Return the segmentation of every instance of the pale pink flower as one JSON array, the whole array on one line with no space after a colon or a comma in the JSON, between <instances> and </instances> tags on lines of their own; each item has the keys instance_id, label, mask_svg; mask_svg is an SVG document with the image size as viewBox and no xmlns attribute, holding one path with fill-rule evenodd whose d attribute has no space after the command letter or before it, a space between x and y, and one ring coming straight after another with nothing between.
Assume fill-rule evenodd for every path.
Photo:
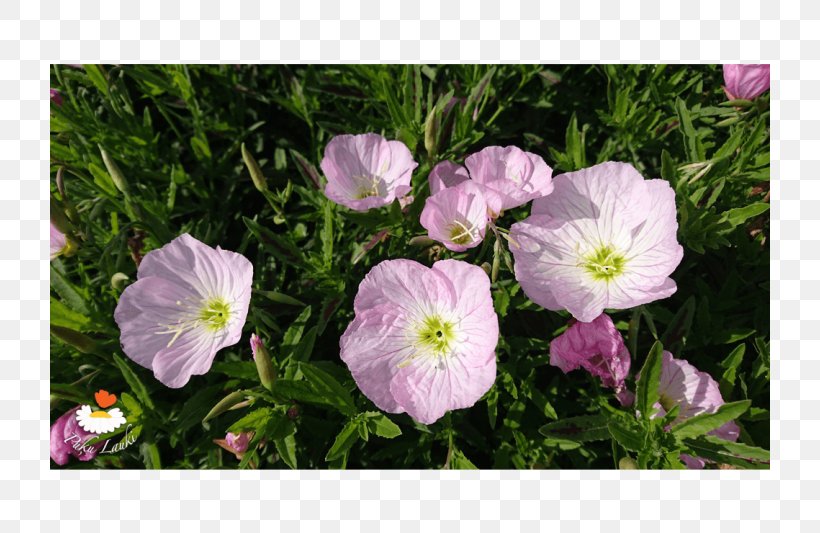
<instances>
[{"instance_id":1,"label":"pale pink flower","mask_svg":"<svg viewBox=\"0 0 820 533\"><path fill-rule=\"evenodd\" d=\"M82 461L91 461L98 453L101 445L85 445L87 441L96 435L83 429L76 418L76 414L79 406L71 409L57 419L51 427L50 434L50 457L57 465L65 465L72 456Z\"/></svg>"},{"instance_id":2,"label":"pale pink flower","mask_svg":"<svg viewBox=\"0 0 820 533\"><path fill-rule=\"evenodd\" d=\"M432 424L450 410L471 407L491 388L496 376L495 348L498 340L498 320L493 307L488 276L481 268L458 260L437 261L431 269L410 259L386 260L372 268L360 285L354 303L355 317L340 340L341 358L347 365L361 391L381 409L391 413L406 413L422 424Z\"/></svg>"},{"instance_id":3,"label":"pale pink flower","mask_svg":"<svg viewBox=\"0 0 820 533\"><path fill-rule=\"evenodd\" d=\"M468 180L450 188L446 188L427 198L424 208L420 216L420 222L423 227L428 230L428 235L433 239L443 243L445 247L453 251L461 252L474 247L481 243L484 237L488 220L487 209L487 204L479 186Z\"/></svg>"},{"instance_id":4,"label":"pale pink flower","mask_svg":"<svg viewBox=\"0 0 820 533\"><path fill-rule=\"evenodd\" d=\"M469 173L466 168L450 161L442 161L435 166L430 173L428 178L431 195L435 195L440 191L449 187L454 187L459 184L470 179Z\"/></svg>"},{"instance_id":5,"label":"pale pink flower","mask_svg":"<svg viewBox=\"0 0 820 533\"><path fill-rule=\"evenodd\" d=\"M499 196L502 211L523 205L531 200L549 195L553 191L552 170L539 155L523 151L514 146L489 146L478 152L467 157L465 163L471 179Z\"/></svg>"},{"instance_id":6,"label":"pale pink flower","mask_svg":"<svg viewBox=\"0 0 820 533\"><path fill-rule=\"evenodd\" d=\"M244 453L247 449L251 438L251 434L247 432L243 432L236 434L228 432L225 437L226 444L236 453Z\"/></svg>"},{"instance_id":7,"label":"pale pink flower","mask_svg":"<svg viewBox=\"0 0 820 533\"><path fill-rule=\"evenodd\" d=\"M121 345L127 356L138 364L153 370L155 377L168 387L177 388L184 386L192 375L201 375L209 370L217 351L238 342L246 319L251 293L253 266L243 255L218 248L214 249L187 234L183 234L161 248L148 253L139 265L136 282L126 288L121 296L114 315L121 332Z\"/></svg>"},{"instance_id":8,"label":"pale pink flower","mask_svg":"<svg viewBox=\"0 0 820 533\"><path fill-rule=\"evenodd\" d=\"M397 198L401 198L410 192L411 174L418 165L407 147L401 141L389 141L380 135L371 133L356 135L340 135L332 138L326 147L321 167L328 181L324 193L330 200L354 210L361 211L390 204Z\"/></svg>"},{"instance_id":9,"label":"pale pink flower","mask_svg":"<svg viewBox=\"0 0 820 533\"><path fill-rule=\"evenodd\" d=\"M603 313L590 323L574 321L566 331L550 342L550 364L559 368L565 373L582 367L593 375L599 377L604 386L615 389L616 394L622 391L630 366L631 359L622 337L609 316Z\"/></svg>"},{"instance_id":10,"label":"pale pink flower","mask_svg":"<svg viewBox=\"0 0 820 533\"><path fill-rule=\"evenodd\" d=\"M60 231L54 224L53 222L50 222L50 259L52 260L65 252L67 245L67 240L65 234Z\"/></svg>"},{"instance_id":11,"label":"pale pink flower","mask_svg":"<svg viewBox=\"0 0 820 533\"><path fill-rule=\"evenodd\" d=\"M714 413L724 402L718 384L708 373L699 371L685 360L675 359L671 353L664 351L658 392L660 396L659 402L653 406L659 411L653 416L663 416L675 406L679 406L679 414L672 423L673 426L685 420L703 413ZM739 436L739 428L735 422L731 421L709 433L725 440L736 441ZM691 468L703 468L704 460L683 454L680 458Z\"/></svg>"},{"instance_id":12,"label":"pale pink flower","mask_svg":"<svg viewBox=\"0 0 820 533\"><path fill-rule=\"evenodd\" d=\"M676 291L676 284L669 276L681 261L684 249L677 242L675 193L665 180L645 180L630 164L610 162L555 177L553 194L533 201L532 216L511 226L511 250L515 258L515 276L530 299L549 310L567 310L579 321L590 322L607 309L625 309L670 296Z\"/></svg>"},{"instance_id":13,"label":"pale pink flower","mask_svg":"<svg viewBox=\"0 0 820 533\"><path fill-rule=\"evenodd\" d=\"M724 90L729 100L740 99L753 100L769 89L770 85L770 65L738 64L728 64L723 66L724 84Z\"/></svg>"}]
</instances>

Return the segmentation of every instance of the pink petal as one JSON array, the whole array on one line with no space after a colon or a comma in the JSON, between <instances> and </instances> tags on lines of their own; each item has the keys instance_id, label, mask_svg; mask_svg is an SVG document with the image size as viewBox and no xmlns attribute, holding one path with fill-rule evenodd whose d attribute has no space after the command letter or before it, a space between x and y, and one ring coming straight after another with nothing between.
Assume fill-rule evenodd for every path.
<instances>
[{"instance_id":1,"label":"pink petal","mask_svg":"<svg viewBox=\"0 0 820 533\"><path fill-rule=\"evenodd\" d=\"M464 181L456 186L442 190L427 199L420 217L420 223L428 231L429 237L443 243L448 249L459 252L475 247L482 242L486 228L487 220L487 205L479 186L469 181ZM466 236L467 242L453 242L453 232Z\"/></svg>"},{"instance_id":2,"label":"pink petal","mask_svg":"<svg viewBox=\"0 0 820 533\"><path fill-rule=\"evenodd\" d=\"M470 179L469 175L466 168L450 161L442 161L433 168L428 178L431 196L446 188L453 187L461 183Z\"/></svg>"},{"instance_id":3,"label":"pink petal","mask_svg":"<svg viewBox=\"0 0 820 533\"><path fill-rule=\"evenodd\" d=\"M725 89L729 94L731 99L742 99L753 100L769 89L770 85L770 65L736 64L726 65L723 66Z\"/></svg>"},{"instance_id":4,"label":"pink petal","mask_svg":"<svg viewBox=\"0 0 820 533\"><path fill-rule=\"evenodd\" d=\"M540 156L519 149L513 146L504 147L490 146L468 157L465 161L471 179L499 195L501 199L501 209L505 210L520 206L529 201L551 193L553 189L551 178L552 171Z\"/></svg>"},{"instance_id":5,"label":"pink petal","mask_svg":"<svg viewBox=\"0 0 820 533\"><path fill-rule=\"evenodd\" d=\"M62 253L66 246L66 236L50 221L50 259L53 259Z\"/></svg>"},{"instance_id":6,"label":"pink petal","mask_svg":"<svg viewBox=\"0 0 820 533\"><path fill-rule=\"evenodd\" d=\"M590 323L577 322L569 327L566 331L551 341L550 348L550 363L562 369L565 373L582 367L592 374L600 378L604 386L620 390L629 371L631 359L622 337L607 314L602 314Z\"/></svg>"},{"instance_id":7,"label":"pink petal","mask_svg":"<svg viewBox=\"0 0 820 533\"><path fill-rule=\"evenodd\" d=\"M451 283L439 273L411 260L398 259L383 261L371 269L360 284L354 303L354 309L356 313L385 304L393 305L409 316L416 316L422 313L435 314L440 306L452 306L456 299Z\"/></svg>"}]
</instances>

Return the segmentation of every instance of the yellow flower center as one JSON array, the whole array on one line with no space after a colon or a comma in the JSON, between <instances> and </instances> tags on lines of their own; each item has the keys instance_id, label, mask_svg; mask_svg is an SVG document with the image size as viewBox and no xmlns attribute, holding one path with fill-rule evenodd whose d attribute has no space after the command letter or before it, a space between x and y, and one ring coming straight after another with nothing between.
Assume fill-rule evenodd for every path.
<instances>
[{"instance_id":1,"label":"yellow flower center","mask_svg":"<svg viewBox=\"0 0 820 533\"><path fill-rule=\"evenodd\" d=\"M104 411L92 411L89 416L92 418L101 418L108 419L112 418L110 414L108 412Z\"/></svg>"},{"instance_id":2,"label":"yellow flower center","mask_svg":"<svg viewBox=\"0 0 820 533\"><path fill-rule=\"evenodd\" d=\"M590 254L582 258L581 266L591 274L593 278L599 281L609 281L624 272L624 267L626 262L625 258L621 255L612 247L608 245L599 248Z\"/></svg>"}]
</instances>

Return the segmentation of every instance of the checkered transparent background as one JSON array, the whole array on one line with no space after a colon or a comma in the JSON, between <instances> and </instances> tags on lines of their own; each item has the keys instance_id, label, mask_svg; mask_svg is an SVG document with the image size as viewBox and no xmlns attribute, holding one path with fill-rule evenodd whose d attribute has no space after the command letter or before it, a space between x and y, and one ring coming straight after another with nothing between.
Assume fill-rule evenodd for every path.
<instances>
[{"instance_id":1,"label":"checkered transparent background","mask_svg":"<svg viewBox=\"0 0 820 533\"><path fill-rule=\"evenodd\" d=\"M820 155L820 41L820 3L741 0L592 2L568 0L558 2L465 0L458 2L411 1L261 0L181 2L169 0L4 0L0 6L0 531L156 531L221 531L231 522L242 531L499 531L503 530L541 531L556 525L567 531L820 531L820 439L820 318L820 232L818 162ZM50 471L48 458L49 332L48 204L49 62L160 62L360 61L693 62L772 62L772 439L773 464L771 472L710 471L706 472L454 472L406 471L316 472Z\"/></svg>"}]
</instances>

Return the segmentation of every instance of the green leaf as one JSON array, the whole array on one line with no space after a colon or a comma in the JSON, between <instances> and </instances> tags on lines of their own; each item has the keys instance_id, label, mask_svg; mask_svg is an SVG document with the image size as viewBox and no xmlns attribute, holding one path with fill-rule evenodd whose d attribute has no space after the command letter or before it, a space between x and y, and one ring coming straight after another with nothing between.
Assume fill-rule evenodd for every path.
<instances>
[{"instance_id":1,"label":"green leaf","mask_svg":"<svg viewBox=\"0 0 820 533\"><path fill-rule=\"evenodd\" d=\"M140 446L140 452L143 458L143 461L147 469L162 469L161 461L158 447L155 443L149 442L143 442Z\"/></svg>"},{"instance_id":2,"label":"green leaf","mask_svg":"<svg viewBox=\"0 0 820 533\"><path fill-rule=\"evenodd\" d=\"M608 419L605 415L591 415L568 418L564 419L544 425L539 429L539 433L548 438L560 440L564 440L576 442L584 442L610 439L610 434L607 427Z\"/></svg>"},{"instance_id":3,"label":"green leaf","mask_svg":"<svg viewBox=\"0 0 820 533\"><path fill-rule=\"evenodd\" d=\"M51 297L50 302L50 324L60 326L78 331L83 331L90 322L89 318L69 308L59 300Z\"/></svg>"},{"instance_id":4,"label":"green leaf","mask_svg":"<svg viewBox=\"0 0 820 533\"><path fill-rule=\"evenodd\" d=\"M721 427L726 423L737 418L747 411L751 404L750 399L736 402L727 403L719 407L715 413L703 413L688 419L672 427L671 431L677 438L681 439L700 436L708 433Z\"/></svg>"},{"instance_id":5,"label":"green leaf","mask_svg":"<svg viewBox=\"0 0 820 533\"><path fill-rule=\"evenodd\" d=\"M390 439L394 438L402 434L401 429L385 415L383 413L375 412L366 412L365 415L368 429L378 436Z\"/></svg>"},{"instance_id":6,"label":"green leaf","mask_svg":"<svg viewBox=\"0 0 820 533\"><path fill-rule=\"evenodd\" d=\"M709 460L742 468L769 468L770 452L764 449L739 443L728 441L712 436L703 436L695 439L687 439L683 442L688 448L689 454Z\"/></svg>"},{"instance_id":7,"label":"green leaf","mask_svg":"<svg viewBox=\"0 0 820 533\"><path fill-rule=\"evenodd\" d=\"M306 325L311 315L312 308L309 306L302 311L286 331L283 337L283 349L293 348L298 344L302 337Z\"/></svg>"},{"instance_id":8,"label":"green leaf","mask_svg":"<svg viewBox=\"0 0 820 533\"><path fill-rule=\"evenodd\" d=\"M770 204L761 202L757 202L743 207L730 209L722 213L720 221L728 224L730 228L734 228L744 223L749 219L764 213L769 210Z\"/></svg>"},{"instance_id":9,"label":"green leaf","mask_svg":"<svg viewBox=\"0 0 820 533\"><path fill-rule=\"evenodd\" d=\"M281 459L292 469L298 469L297 459L295 451L296 446L295 435L291 434L281 439L273 439L274 445Z\"/></svg>"},{"instance_id":10,"label":"green leaf","mask_svg":"<svg viewBox=\"0 0 820 533\"><path fill-rule=\"evenodd\" d=\"M86 72L89 79L99 91L105 95L108 95L109 89L105 74L101 66L92 64L83 64L83 68Z\"/></svg>"},{"instance_id":11,"label":"green leaf","mask_svg":"<svg viewBox=\"0 0 820 533\"><path fill-rule=\"evenodd\" d=\"M649 420L654 410L654 405L659 399L659 385L662 366L663 346L660 342L656 341L653 345L640 372L640 378L637 382L636 397L636 408L640 411L641 415L644 420Z\"/></svg>"},{"instance_id":12,"label":"green leaf","mask_svg":"<svg viewBox=\"0 0 820 533\"><path fill-rule=\"evenodd\" d=\"M299 368L304 375L306 379L311 385L315 393L325 398L328 403L337 409L343 414L350 416L355 415L357 411L353 400L349 392L336 381L331 375L315 366L308 363L303 362L299 364Z\"/></svg>"},{"instance_id":13,"label":"green leaf","mask_svg":"<svg viewBox=\"0 0 820 533\"><path fill-rule=\"evenodd\" d=\"M282 293L274 291L254 290L254 294L259 294L265 297L274 302L288 305L299 306L305 306L305 303L297 299Z\"/></svg>"},{"instance_id":14,"label":"green leaf","mask_svg":"<svg viewBox=\"0 0 820 533\"><path fill-rule=\"evenodd\" d=\"M745 354L745 344L738 344L720 364L724 371L720 381L720 390L723 397L728 398L734 386L737 370L742 362Z\"/></svg>"},{"instance_id":15,"label":"green leaf","mask_svg":"<svg viewBox=\"0 0 820 533\"><path fill-rule=\"evenodd\" d=\"M300 174L303 178L308 187L315 189L321 189L321 181L320 176L316 168L305 158L301 154L295 150L291 149L290 153L295 163Z\"/></svg>"},{"instance_id":16,"label":"green leaf","mask_svg":"<svg viewBox=\"0 0 820 533\"><path fill-rule=\"evenodd\" d=\"M690 296L679 309L669 324L661 339L662 343L670 352L680 356L683 352L684 347L690 331L696 309L696 301L694 296Z\"/></svg>"},{"instance_id":17,"label":"green leaf","mask_svg":"<svg viewBox=\"0 0 820 533\"><path fill-rule=\"evenodd\" d=\"M608 424L607 427L610 435L619 445L628 450L637 452L641 452L645 451L644 439L641 435L630 429L625 428L613 421Z\"/></svg>"},{"instance_id":18,"label":"green leaf","mask_svg":"<svg viewBox=\"0 0 820 533\"><path fill-rule=\"evenodd\" d=\"M584 136L584 132L578 130L577 115L573 113L569 122L566 132L565 138L567 155L573 167L567 170L577 170L586 167L586 158Z\"/></svg>"},{"instance_id":19,"label":"green leaf","mask_svg":"<svg viewBox=\"0 0 820 533\"><path fill-rule=\"evenodd\" d=\"M247 217L243 217L243 221L249 229L263 246L271 254L287 263L293 263L299 265L304 264L304 258L301 250L294 245L291 241L281 236L262 226L254 220Z\"/></svg>"},{"instance_id":20,"label":"green leaf","mask_svg":"<svg viewBox=\"0 0 820 533\"><path fill-rule=\"evenodd\" d=\"M154 410L154 404L152 398L144 384L123 358L114 353L113 358L114 362L119 369L123 377L129 386L131 390L136 396L142 404L150 410Z\"/></svg>"},{"instance_id":21,"label":"green leaf","mask_svg":"<svg viewBox=\"0 0 820 533\"><path fill-rule=\"evenodd\" d=\"M359 419L354 419L347 422L337 436L333 444L325 456L325 460L329 462L339 458L346 454L357 441L360 437L359 432L357 427L360 423Z\"/></svg>"},{"instance_id":22,"label":"green leaf","mask_svg":"<svg viewBox=\"0 0 820 533\"><path fill-rule=\"evenodd\" d=\"M126 392L121 392L119 398L125 408L125 411L128 416L129 423L141 418L143 412L142 407L135 398Z\"/></svg>"},{"instance_id":23,"label":"green leaf","mask_svg":"<svg viewBox=\"0 0 820 533\"><path fill-rule=\"evenodd\" d=\"M293 359L296 361L305 361L309 360L312 354L317 334L318 328L317 326L313 326L307 332L293 351Z\"/></svg>"},{"instance_id":24,"label":"green leaf","mask_svg":"<svg viewBox=\"0 0 820 533\"><path fill-rule=\"evenodd\" d=\"M687 108L685 103L681 98L677 98L675 104L676 110L680 124L680 130L684 140L684 144L690 161L695 162L699 162L705 159L704 149L700 139L693 125L690 112Z\"/></svg>"},{"instance_id":25,"label":"green leaf","mask_svg":"<svg viewBox=\"0 0 820 533\"><path fill-rule=\"evenodd\" d=\"M477 469L476 465L465 456L462 451L458 449L454 449L452 455L450 459L450 469L457 470L475 470Z\"/></svg>"},{"instance_id":26,"label":"green leaf","mask_svg":"<svg viewBox=\"0 0 820 533\"><path fill-rule=\"evenodd\" d=\"M238 433L246 431L253 431L261 434L267 426L270 420L275 414L272 408L268 407L261 407L250 412L238 420L228 428L227 432Z\"/></svg>"},{"instance_id":27,"label":"green leaf","mask_svg":"<svg viewBox=\"0 0 820 533\"><path fill-rule=\"evenodd\" d=\"M320 237L322 244L322 252L324 265L326 270L329 270L332 265L333 259L333 234L334 216L333 203L330 201L326 201L324 208L324 221L320 235Z\"/></svg>"}]
</instances>

